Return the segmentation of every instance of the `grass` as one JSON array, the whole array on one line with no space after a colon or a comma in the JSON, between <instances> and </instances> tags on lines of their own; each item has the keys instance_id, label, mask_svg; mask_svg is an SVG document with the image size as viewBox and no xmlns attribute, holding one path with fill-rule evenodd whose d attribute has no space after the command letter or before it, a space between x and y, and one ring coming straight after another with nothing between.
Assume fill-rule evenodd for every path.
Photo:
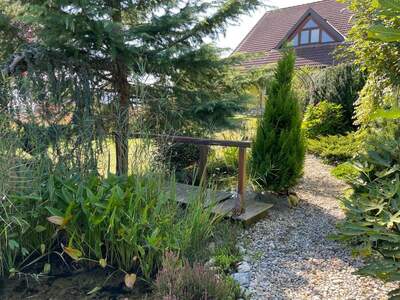
<instances>
[{"instance_id":1,"label":"grass","mask_svg":"<svg viewBox=\"0 0 400 300\"><path fill-rule=\"evenodd\" d=\"M135 139L130 139L128 145L129 143L129 156L128 160L129 164L128 169L128 173L143 174L151 170L154 159L156 148L155 144L151 140L142 138ZM115 173L116 169L116 155L115 144L112 139L107 139L103 146L103 151L100 155L98 161L98 170L101 175L105 176L109 173Z\"/></svg>"}]
</instances>

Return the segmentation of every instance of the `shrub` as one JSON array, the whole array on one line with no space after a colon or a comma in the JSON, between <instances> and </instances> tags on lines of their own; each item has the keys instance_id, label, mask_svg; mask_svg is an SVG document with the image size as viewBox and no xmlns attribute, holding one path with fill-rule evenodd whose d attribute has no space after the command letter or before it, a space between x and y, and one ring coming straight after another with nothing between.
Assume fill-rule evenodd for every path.
<instances>
[{"instance_id":1,"label":"shrub","mask_svg":"<svg viewBox=\"0 0 400 300\"><path fill-rule=\"evenodd\" d=\"M199 264L191 266L187 261L181 262L178 257L171 253L166 253L163 264L162 270L158 273L155 285L155 294L157 299L176 300L206 300L210 299L221 300L237 299L240 293L240 288L230 279L218 274L214 271Z\"/></svg>"},{"instance_id":2,"label":"shrub","mask_svg":"<svg viewBox=\"0 0 400 300\"><path fill-rule=\"evenodd\" d=\"M308 152L316 155L324 160L324 162L332 164L336 164L344 162L352 158L360 151L363 139L363 133L350 133L346 135L341 135L323 136L316 139L308 139L307 146Z\"/></svg>"},{"instance_id":3,"label":"shrub","mask_svg":"<svg viewBox=\"0 0 400 300\"><path fill-rule=\"evenodd\" d=\"M303 121L302 126L306 136L309 137L314 138L318 136L324 136L328 135L341 134L345 131L343 114L341 105L332 103L326 101L322 101L315 105L309 105L306 110Z\"/></svg>"},{"instance_id":4,"label":"shrub","mask_svg":"<svg viewBox=\"0 0 400 300\"><path fill-rule=\"evenodd\" d=\"M358 95L365 83L365 76L362 71L352 65L342 64L340 65L331 67L320 70L317 72L313 79L314 84L313 85L308 98L310 103L317 103L325 100L329 102L342 105L343 109L344 125L349 131L352 127L354 112L354 102L358 99Z\"/></svg>"},{"instance_id":5,"label":"shrub","mask_svg":"<svg viewBox=\"0 0 400 300\"><path fill-rule=\"evenodd\" d=\"M277 191L283 191L288 189L294 185L302 174L304 162L305 147L301 129L301 115L298 101L292 89L292 83L294 71L295 59L295 55L293 51L286 51L278 64L273 81L268 91L268 99L266 103L264 115L258 126L256 136L253 143L251 165L252 175L255 180L262 188Z\"/></svg>"},{"instance_id":6,"label":"shrub","mask_svg":"<svg viewBox=\"0 0 400 300\"><path fill-rule=\"evenodd\" d=\"M400 209L399 205L400 197L400 131L395 138L381 138L378 143L368 144L369 151L359 156L356 161L355 166L360 172L360 177L352 181L353 193L342 200L346 215L345 220L338 225L339 233L335 238L348 243L352 246L355 253L371 258L368 265L358 272L363 275L370 275L391 281L397 281L400 275L399 247L400 241Z\"/></svg>"},{"instance_id":7,"label":"shrub","mask_svg":"<svg viewBox=\"0 0 400 300\"><path fill-rule=\"evenodd\" d=\"M331 174L335 177L339 179L350 183L351 182L355 180L360 174L360 173L351 163L347 162L346 162L336 166L336 167L332 169Z\"/></svg>"},{"instance_id":8,"label":"shrub","mask_svg":"<svg viewBox=\"0 0 400 300\"><path fill-rule=\"evenodd\" d=\"M186 177L190 175L186 173L191 173L190 168L199 161L200 157L200 151L198 146L191 144L175 143L171 143L164 141L158 141L159 146L158 148L159 150L155 160L174 171L177 177L180 181L184 181L185 176Z\"/></svg>"}]
</instances>

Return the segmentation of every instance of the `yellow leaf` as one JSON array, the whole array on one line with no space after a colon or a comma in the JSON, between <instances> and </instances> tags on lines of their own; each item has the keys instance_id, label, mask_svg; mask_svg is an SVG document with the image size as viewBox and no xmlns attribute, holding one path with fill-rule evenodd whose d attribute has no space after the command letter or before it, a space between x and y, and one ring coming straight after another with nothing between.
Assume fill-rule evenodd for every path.
<instances>
[{"instance_id":1,"label":"yellow leaf","mask_svg":"<svg viewBox=\"0 0 400 300\"><path fill-rule=\"evenodd\" d=\"M78 259L82 256L82 252L77 249L76 249L69 247L64 247L63 249L65 253L71 257L71 258L75 260L80 260Z\"/></svg>"},{"instance_id":2,"label":"yellow leaf","mask_svg":"<svg viewBox=\"0 0 400 300\"><path fill-rule=\"evenodd\" d=\"M102 268L105 268L107 266L107 262L105 258L104 260L103 258L99 260L99 263Z\"/></svg>"},{"instance_id":3,"label":"yellow leaf","mask_svg":"<svg viewBox=\"0 0 400 300\"><path fill-rule=\"evenodd\" d=\"M65 219L63 217L57 216L50 216L52 217L48 217L47 220L51 223L58 225L60 225L60 226L64 224L65 223Z\"/></svg>"},{"instance_id":4,"label":"yellow leaf","mask_svg":"<svg viewBox=\"0 0 400 300\"><path fill-rule=\"evenodd\" d=\"M43 271L44 274L49 274L51 269L51 265L48 263L47 262L44 266Z\"/></svg>"},{"instance_id":5,"label":"yellow leaf","mask_svg":"<svg viewBox=\"0 0 400 300\"><path fill-rule=\"evenodd\" d=\"M40 246L41 254L43 255L45 252L46 248L45 244L41 244Z\"/></svg>"},{"instance_id":6,"label":"yellow leaf","mask_svg":"<svg viewBox=\"0 0 400 300\"><path fill-rule=\"evenodd\" d=\"M133 274L126 274L125 277L124 282L125 280L125 285L129 288L133 288L134 285L136 281L137 276L136 275L136 274L131 273Z\"/></svg>"}]
</instances>

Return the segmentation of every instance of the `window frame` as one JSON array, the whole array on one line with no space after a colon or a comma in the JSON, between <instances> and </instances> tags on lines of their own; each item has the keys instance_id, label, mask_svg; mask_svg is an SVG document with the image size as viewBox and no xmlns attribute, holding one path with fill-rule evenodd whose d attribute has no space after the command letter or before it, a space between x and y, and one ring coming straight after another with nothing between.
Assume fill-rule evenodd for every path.
<instances>
[{"instance_id":1,"label":"window frame","mask_svg":"<svg viewBox=\"0 0 400 300\"><path fill-rule=\"evenodd\" d=\"M297 45L290 45L293 47L298 47L310 45L315 45L320 44L322 45L331 43L335 42L334 38L323 28L311 17L308 17L302 24L295 32L291 37L289 40L291 42L295 39L297 39ZM318 37L318 41L316 42L312 42L312 32L317 29L319 30ZM302 40L302 34L303 32L307 32L308 36L308 41L303 43ZM323 42L323 32L330 37L331 41L325 42ZM314 22L315 26L304 28L308 24L310 20Z\"/></svg>"}]
</instances>

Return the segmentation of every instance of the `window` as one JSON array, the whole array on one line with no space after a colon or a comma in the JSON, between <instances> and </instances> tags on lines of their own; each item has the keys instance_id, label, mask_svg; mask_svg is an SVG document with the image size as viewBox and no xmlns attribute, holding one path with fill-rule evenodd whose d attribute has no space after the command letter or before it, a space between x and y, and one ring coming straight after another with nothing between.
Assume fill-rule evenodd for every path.
<instances>
[{"instance_id":1,"label":"window","mask_svg":"<svg viewBox=\"0 0 400 300\"><path fill-rule=\"evenodd\" d=\"M308 30L303 31L301 32L301 36L300 41L302 45L307 44L309 43L309 39L310 31Z\"/></svg>"},{"instance_id":2,"label":"window","mask_svg":"<svg viewBox=\"0 0 400 300\"><path fill-rule=\"evenodd\" d=\"M311 38L310 42L313 43L318 43L320 39L320 29L319 28L311 30Z\"/></svg>"},{"instance_id":3,"label":"window","mask_svg":"<svg viewBox=\"0 0 400 300\"><path fill-rule=\"evenodd\" d=\"M325 31L322 31L321 42L323 43L327 43L335 41L330 37L332 36L328 35Z\"/></svg>"},{"instance_id":4,"label":"window","mask_svg":"<svg viewBox=\"0 0 400 300\"><path fill-rule=\"evenodd\" d=\"M315 28L319 26L311 19L310 19L303 28L306 29Z\"/></svg>"},{"instance_id":5,"label":"window","mask_svg":"<svg viewBox=\"0 0 400 300\"><path fill-rule=\"evenodd\" d=\"M321 43L327 43L334 42L334 39L325 31L319 28L318 24L312 19L309 19L305 24L292 38L289 43L290 46L296 47L300 45L316 44Z\"/></svg>"}]
</instances>

